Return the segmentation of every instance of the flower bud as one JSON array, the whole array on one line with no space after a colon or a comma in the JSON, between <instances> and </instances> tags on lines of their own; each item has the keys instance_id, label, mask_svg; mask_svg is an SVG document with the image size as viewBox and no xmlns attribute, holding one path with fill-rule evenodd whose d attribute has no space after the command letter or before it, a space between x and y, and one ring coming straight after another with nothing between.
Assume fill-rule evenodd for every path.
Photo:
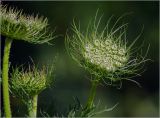
<instances>
[{"instance_id":1,"label":"flower bud","mask_svg":"<svg viewBox=\"0 0 160 118\"><path fill-rule=\"evenodd\" d=\"M17 68L14 70L13 71L12 76L11 74L11 79L10 84L11 92L17 97L21 98L22 100L29 99L29 98L35 96L33 95L37 95L46 88L52 84L54 79L53 80L51 73L52 75L52 69L50 70L49 71L44 68L41 70L36 69L38 68L33 67L32 71L31 69L24 71L23 68L20 72L19 68Z\"/></svg>"}]
</instances>

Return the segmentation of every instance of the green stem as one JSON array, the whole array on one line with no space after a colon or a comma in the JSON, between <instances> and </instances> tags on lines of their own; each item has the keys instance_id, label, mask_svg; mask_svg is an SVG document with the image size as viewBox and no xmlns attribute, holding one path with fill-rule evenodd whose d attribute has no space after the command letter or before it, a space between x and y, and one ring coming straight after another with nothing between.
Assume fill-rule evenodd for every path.
<instances>
[{"instance_id":1,"label":"green stem","mask_svg":"<svg viewBox=\"0 0 160 118\"><path fill-rule=\"evenodd\" d=\"M4 54L3 59L3 63L2 78L3 78L2 81L3 91L3 95L4 107L5 117L11 117L11 110L10 106L9 91L8 77L9 65L9 57L10 51L12 40L13 39L6 38L5 41Z\"/></svg>"},{"instance_id":2,"label":"green stem","mask_svg":"<svg viewBox=\"0 0 160 118\"><path fill-rule=\"evenodd\" d=\"M98 80L96 81L92 81L92 85L88 99L86 106L87 110L88 109L92 108L94 99L96 94L96 89L98 85L99 81Z\"/></svg>"},{"instance_id":3,"label":"green stem","mask_svg":"<svg viewBox=\"0 0 160 118\"><path fill-rule=\"evenodd\" d=\"M37 95L33 96L33 97L30 101L29 100L30 104L28 107L29 117L36 117L37 115L37 105L38 99L38 95Z\"/></svg>"}]
</instances>

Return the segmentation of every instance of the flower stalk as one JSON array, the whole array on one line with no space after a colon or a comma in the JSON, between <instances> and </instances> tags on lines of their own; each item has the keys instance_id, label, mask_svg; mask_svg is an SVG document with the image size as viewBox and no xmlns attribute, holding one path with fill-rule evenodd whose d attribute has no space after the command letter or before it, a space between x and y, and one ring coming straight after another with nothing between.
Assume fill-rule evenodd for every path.
<instances>
[{"instance_id":1,"label":"flower stalk","mask_svg":"<svg viewBox=\"0 0 160 118\"><path fill-rule=\"evenodd\" d=\"M97 79L96 81L92 81L92 84L90 92L86 106L86 109L91 109L93 106L94 99L96 94L96 90L99 83L99 81Z\"/></svg>"},{"instance_id":2,"label":"flower stalk","mask_svg":"<svg viewBox=\"0 0 160 118\"><path fill-rule=\"evenodd\" d=\"M29 117L36 117L37 115L37 105L38 99L38 95L34 95L36 96L33 96L31 100L29 100L30 105L28 105L28 111Z\"/></svg>"},{"instance_id":3,"label":"flower stalk","mask_svg":"<svg viewBox=\"0 0 160 118\"><path fill-rule=\"evenodd\" d=\"M6 38L5 41L4 53L3 60L3 66L2 75L3 81L2 79L3 93L4 108L5 116L7 117L11 117L11 110L10 106L9 91L8 77L9 65L9 58L10 50L12 42L12 39L8 38Z\"/></svg>"},{"instance_id":4,"label":"flower stalk","mask_svg":"<svg viewBox=\"0 0 160 118\"><path fill-rule=\"evenodd\" d=\"M121 87L122 81L123 80L129 80L136 83L137 85L137 82L128 78L130 78L141 75L139 73L143 68L143 64L147 61L146 56L142 56L137 53L138 49L132 49L135 43L140 37L142 32L137 36L131 44L127 44L127 40L129 40L127 36L127 31L128 23L122 23L120 26L119 24L124 16L125 16L125 14L119 17L112 26L110 26L112 19L112 15L109 19L106 24L102 29L100 28L102 16L98 19L98 12L97 10L94 21L90 23L89 24L85 31L81 31L80 24L79 22L78 26L73 19L73 21L71 31L72 29L72 33L68 32L66 35L65 39L65 43L66 49L68 53L71 57L78 65L86 70L94 77L91 82L92 82L92 86L89 95L85 108L80 108L79 113L75 110L69 113L73 116L78 116L78 115L83 117L96 115L95 109L98 106L94 106L94 99L96 95L96 89L99 83L107 85L117 86L117 85ZM109 111L109 109L104 110L100 112ZM148 49L147 48L146 54L148 53ZM116 105L115 106L110 109L113 109Z\"/></svg>"}]
</instances>

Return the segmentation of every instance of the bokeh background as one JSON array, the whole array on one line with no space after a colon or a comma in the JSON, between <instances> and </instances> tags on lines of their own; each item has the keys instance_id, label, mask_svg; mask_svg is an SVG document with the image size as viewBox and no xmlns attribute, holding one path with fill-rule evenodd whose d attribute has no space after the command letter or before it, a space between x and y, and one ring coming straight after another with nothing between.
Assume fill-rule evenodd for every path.
<instances>
[{"instance_id":1,"label":"bokeh background","mask_svg":"<svg viewBox=\"0 0 160 118\"><path fill-rule=\"evenodd\" d=\"M115 87L102 85L98 87L95 102L96 103L100 102L100 108L111 107L117 103L119 103L117 107L112 111L103 113L98 115L98 117L144 117L159 117L159 1L149 2L135 2L137 1L120 2L100 1L102 2L95 1L91 2L57 1L33 1L27 2L23 1L11 2L4 2L3 0L2 4L6 4L9 6L17 7L19 9L23 9L25 13L30 14L39 14L44 16L48 18L51 29L52 31L56 26L56 34L64 35L59 37L52 41L53 46L43 45L35 45L27 43L23 41L14 41L12 46L10 58L11 65L14 67L17 65L25 64L23 65L26 66L31 63L30 56L36 63L40 61L46 61L53 58L58 52L59 57L57 62L57 66L55 82L53 87L44 91L39 95L38 104L38 116L42 116L46 113L50 116L60 115L66 116L66 112L71 104L75 103L74 102L73 98L78 97L81 102L81 104L85 104L88 96L89 90L91 85L89 79L87 79L86 76L89 78L89 74L82 68L81 68L67 55L64 44L64 38L67 29L69 29L74 18L81 23L82 29L86 27L90 19L94 17L98 8L99 10L99 15L103 14L102 25L103 26L111 15L115 15L115 20L119 17L125 13L133 12L132 14L123 18L123 21L129 22L129 26L128 30L127 39L128 42L132 42L139 33L144 25L144 29L143 33L135 45L135 48L140 46L144 40L144 45L142 49L143 55L144 55L149 44L150 44L150 49L147 58L151 59L152 61L146 63L145 67L146 71L142 75L141 77L132 78L141 84L142 88L140 88L135 84L128 81L124 81L121 90ZM26 108L18 99L11 97L11 103L13 116L24 116L26 113ZM2 37L1 55L3 53L4 36Z\"/></svg>"}]
</instances>

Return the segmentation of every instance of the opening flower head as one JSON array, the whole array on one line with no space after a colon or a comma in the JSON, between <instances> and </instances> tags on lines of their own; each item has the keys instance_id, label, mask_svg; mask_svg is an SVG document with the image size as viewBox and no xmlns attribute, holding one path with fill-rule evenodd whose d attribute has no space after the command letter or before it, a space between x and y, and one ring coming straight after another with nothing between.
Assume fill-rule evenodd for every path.
<instances>
[{"instance_id":1,"label":"opening flower head","mask_svg":"<svg viewBox=\"0 0 160 118\"><path fill-rule=\"evenodd\" d=\"M12 74L11 75L10 88L12 93L17 97L25 101L27 99L31 98L35 95L37 95L46 88L50 86L54 81L53 70L55 68L48 68L44 67L40 70L34 66L32 69L30 67L28 70L24 70L23 67L21 71L19 66L15 69L14 69Z\"/></svg>"},{"instance_id":2,"label":"opening flower head","mask_svg":"<svg viewBox=\"0 0 160 118\"><path fill-rule=\"evenodd\" d=\"M125 16L125 14L117 19L111 28L108 27L110 27L110 23L113 18L113 16L110 17L106 25L102 31L99 31L100 21L101 23L102 15L97 21L97 18L98 10L95 17L93 24L92 22L89 24L85 33L80 31L80 24L78 27L75 22L76 21L73 21L72 28L73 32L73 36L66 35L66 41L65 39L66 48L69 54L79 65L87 70L93 75L94 75L94 78L104 80L105 83L108 83L105 81L116 81L124 79L130 80L129 78L133 76L138 75L137 72L142 69L143 65L140 64L144 64L142 63L146 61L146 55L144 57L138 55L138 53L134 50L133 52L132 48L135 43L139 38L141 34L141 32L132 43L129 46L126 40L126 35L128 23L123 24L119 26L117 25L119 24L121 19ZM146 53L147 55L148 49Z\"/></svg>"},{"instance_id":3,"label":"opening flower head","mask_svg":"<svg viewBox=\"0 0 160 118\"><path fill-rule=\"evenodd\" d=\"M49 29L48 26L48 22L47 18L41 17L43 16L39 17L37 14L36 16L32 15L28 15L24 14L22 10L18 10L15 8L9 7L2 5L1 6L1 12L0 17L1 33L2 35L12 39L21 40L23 40L32 43L39 43L37 44L47 43L54 38L56 37L52 35L54 34L52 33L48 33Z\"/></svg>"}]
</instances>

